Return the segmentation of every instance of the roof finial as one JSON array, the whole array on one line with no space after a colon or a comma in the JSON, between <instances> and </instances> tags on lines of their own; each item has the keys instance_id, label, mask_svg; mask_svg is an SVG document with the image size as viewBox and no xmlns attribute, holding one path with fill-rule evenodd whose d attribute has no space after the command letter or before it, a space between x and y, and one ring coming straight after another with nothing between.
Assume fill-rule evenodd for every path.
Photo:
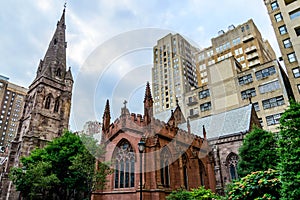
<instances>
[{"instance_id":1,"label":"roof finial","mask_svg":"<svg viewBox=\"0 0 300 200\"><path fill-rule=\"evenodd\" d=\"M67 0L65 0L64 6L64 10L65 10L67 2Z\"/></svg>"},{"instance_id":2,"label":"roof finial","mask_svg":"<svg viewBox=\"0 0 300 200\"><path fill-rule=\"evenodd\" d=\"M124 107L125 108L126 108L126 104L129 103L125 100L123 101Z\"/></svg>"}]
</instances>

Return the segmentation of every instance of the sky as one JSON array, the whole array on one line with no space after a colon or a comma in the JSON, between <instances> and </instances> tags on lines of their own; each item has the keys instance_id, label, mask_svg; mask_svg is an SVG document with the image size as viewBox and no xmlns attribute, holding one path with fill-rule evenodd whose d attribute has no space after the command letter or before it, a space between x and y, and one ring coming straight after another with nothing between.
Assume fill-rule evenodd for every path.
<instances>
[{"instance_id":1,"label":"sky","mask_svg":"<svg viewBox=\"0 0 300 200\"><path fill-rule=\"evenodd\" d=\"M179 33L187 39L195 46L199 48L205 48L211 46L211 38L218 36L218 31L222 30L226 31L231 24L237 26L252 18L264 38L270 42L278 57L280 56L274 32L263 0L187 0L183 1L175 0L144 0L86 0L82 1L68 0L66 6L67 65L71 67L74 79L70 127L74 131L81 130L85 121L93 120L101 121L106 100L110 99L112 120L118 117L124 100L128 101L127 106L131 112L142 113L143 99L142 95L147 81L151 82L152 49L158 39L170 33ZM56 27L56 23L60 18L66 1L58 0L11 0L9 1L1 1L0 10L0 74L9 77L11 82L25 87L29 86L34 79L39 60L43 58Z\"/></svg>"}]
</instances>

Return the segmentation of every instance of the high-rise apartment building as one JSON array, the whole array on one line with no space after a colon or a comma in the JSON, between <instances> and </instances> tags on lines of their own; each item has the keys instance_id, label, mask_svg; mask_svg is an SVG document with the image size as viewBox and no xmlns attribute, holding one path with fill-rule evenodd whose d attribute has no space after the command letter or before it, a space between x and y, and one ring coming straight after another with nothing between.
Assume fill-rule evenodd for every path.
<instances>
[{"instance_id":1,"label":"high-rise apartment building","mask_svg":"<svg viewBox=\"0 0 300 200\"><path fill-rule=\"evenodd\" d=\"M202 118L248 105L248 104L252 103L262 126L266 130L276 132L278 131L277 127L279 123L280 116L285 110L289 104L289 94L291 91L288 84L286 84L287 76L282 68L276 60L270 61L250 69L244 70L238 61L233 56L207 67L207 73L208 81L206 85L197 88L185 94L186 102L186 117L189 117L192 121Z\"/></svg>"},{"instance_id":2,"label":"high-rise apartment building","mask_svg":"<svg viewBox=\"0 0 300 200\"><path fill-rule=\"evenodd\" d=\"M300 0L264 0L272 25L274 29L277 40L282 56L289 78L293 91L295 99L300 102L300 70L299 66L300 50Z\"/></svg>"},{"instance_id":3,"label":"high-rise apartment building","mask_svg":"<svg viewBox=\"0 0 300 200\"><path fill-rule=\"evenodd\" d=\"M3 152L6 148L10 146L10 142L12 141L15 136L17 132L17 128L19 124L19 120L22 114L25 100L26 92L27 94L28 89L9 82L9 78L0 75L0 104L1 108L0 119L0 152Z\"/></svg>"},{"instance_id":4,"label":"high-rise apartment building","mask_svg":"<svg viewBox=\"0 0 300 200\"><path fill-rule=\"evenodd\" d=\"M152 78L154 101L154 115L171 109L175 109L176 105L176 101L178 101L179 105L183 105L183 101L184 99L183 94L189 91L193 87L198 85L197 81L196 70L195 56L196 48L194 47L186 40L179 34L169 34L157 41L157 45L153 49L154 53L153 59Z\"/></svg>"},{"instance_id":5,"label":"high-rise apartment building","mask_svg":"<svg viewBox=\"0 0 300 200\"><path fill-rule=\"evenodd\" d=\"M211 39L212 44L210 47L200 50L191 47L191 57L184 54L182 46L183 41L187 43L181 36L170 34L159 40L154 49L153 86L154 94L154 110L157 117L163 119L170 112L163 112L175 106L176 97L177 98L185 116L193 120L224 112L244 106L252 102L264 129L275 132L278 125L280 116L289 104L289 97L293 96L287 76L285 72L276 59L275 53L268 41L264 39L251 18L250 20L236 27L232 25L228 27L227 31L219 31L219 35ZM193 67L190 67L183 62L190 58ZM195 51L196 73L193 69L194 59L193 54ZM197 80L193 81L197 76Z\"/></svg>"},{"instance_id":6,"label":"high-rise apartment building","mask_svg":"<svg viewBox=\"0 0 300 200\"><path fill-rule=\"evenodd\" d=\"M234 56L241 65L243 70L255 67L266 62L271 61L276 59L275 53L268 41L263 39L260 32L257 28L252 19L247 21L247 22L237 26L231 25L228 28L226 32L222 30L218 32L218 36L211 39L212 46L204 49L198 52L196 56L198 78L199 86L207 85L208 81L206 68L229 57Z\"/></svg>"},{"instance_id":7,"label":"high-rise apartment building","mask_svg":"<svg viewBox=\"0 0 300 200\"><path fill-rule=\"evenodd\" d=\"M198 52L197 56L198 77L199 87L190 92L185 94L185 111L186 117L190 117L192 120L244 106L251 102L254 106L263 128L272 131L279 131L276 129L281 114L285 110L289 103L289 97L293 95L290 86L287 75L276 60L275 53L268 41L263 39L260 32L251 19L246 22L236 27L232 25L228 27L228 32L220 31L218 36L211 39L212 46Z\"/></svg>"}]
</instances>

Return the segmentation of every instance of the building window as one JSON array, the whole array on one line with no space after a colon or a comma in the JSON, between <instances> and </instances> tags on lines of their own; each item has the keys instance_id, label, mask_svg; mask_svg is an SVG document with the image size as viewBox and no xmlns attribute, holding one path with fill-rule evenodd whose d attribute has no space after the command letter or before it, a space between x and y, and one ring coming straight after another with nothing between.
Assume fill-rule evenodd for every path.
<instances>
[{"instance_id":1,"label":"building window","mask_svg":"<svg viewBox=\"0 0 300 200\"><path fill-rule=\"evenodd\" d=\"M116 148L113 157L115 161L114 183L114 188L125 188L134 187L134 180L135 166L134 168L135 162L135 157L132 146L130 144L127 140L123 140Z\"/></svg>"},{"instance_id":2,"label":"building window","mask_svg":"<svg viewBox=\"0 0 300 200\"><path fill-rule=\"evenodd\" d=\"M232 40L233 46L234 46L240 43L241 41L241 40L238 36L238 38Z\"/></svg>"},{"instance_id":3,"label":"building window","mask_svg":"<svg viewBox=\"0 0 300 200\"><path fill-rule=\"evenodd\" d=\"M243 85L253 82L252 76L253 75L249 74L247 75L246 75L242 77L238 78L239 85Z\"/></svg>"},{"instance_id":4,"label":"building window","mask_svg":"<svg viewBox=\"0 0 300 200\"><path fill-rule=\"evenodd\" d=\"M208 103L201 104L200 107L201 112L203 112L211 109L211 102L206 102Z\"/></svg>"},{"instance_id":5,"label":"building window","mask_svg":"<svg viewBox=\"0 0 300 200\"><path fill-rule=\"evenodd\" d=\"M238 162L238 158L237 154L231 152L227 157L226 159L226 163L229 170L230 180L232 181L238 179L237 168Z\"/></svg>"},{"instance_id":6,"label":"building window","mask_svg":"<svg viewBox=\"0 0 300 200\"><path fill-rule=\"evenodd\" d=\"M161 172L161 182L164 187L169 187L170 185L169 164L171 163L170 160L170 154L166 147L164 148L163 149L161 153L161 170L160 168Z\"/></svg>"},{"instance_id":7,"label":"building window","mask_svg":"<svg viewBox=\"0 0 300 200\"><path fill-rule=\"evenodd\" d=\"M188 189L188 178L187 163L187 157L185 153L182 155L183 174L183 176L185 189Z\"/></svg>"},{"instance_id":8,"label":"building window","mask_svg":"<svg viewBox=\"0 0 300 200\"><path fill-rule=\"evenodd\" d=\"M282 35L287 33L287 30L285 25L281 26L277 29L279 29L279 33Z\"/></svg>"},{"instance_id":9,"label":"building window","mask_svg":"<svg viewBox=\"0 0 300 200\"><path fill-rule=\"evenodd\" d=\"M300 17L300 8L299 8L295 10L290 12L289 15L291 20L295 19L296 18Z\"/></svg>"},{"instance_id":10,"label":"building window","mask_svg":"<svg viewBox=\"0 0 300 200\"><path fill-rule=\"evenodd\" d=\"M54 112L58 112L59 108L59 99L56 99L54 107Z\"/></svg>"},{"instance_id":11,"label":"building window","mask_svg":"<svg viewBox=\"0 0 300 200\"><path fill-rule=\"evenodd\" d=\"M266 77L270 76L276 73L275 67L273 66L266 68L262 70L258 71L255 73L257 80L259 80Z\"/></svg>"},{"instance_id":12,"label":"building window","mask_svg":"<svg viewBox=\"0 0 300 200\"><path fill-rule=\"evenodd\" d=\"M299 36L300 34L300 27L297 27L294 29L297 36Z\"/></svg>"},{"instance_id":13,"label":"building window","mask_svg":"<svg viewBox=\"0 0 300 200\"><path fill-rule=\"evenodd\" d=\"M269 126L277 124L281 123L280 122L281 113L277 113L279 114L271 115L266 117L267 125Z\"/></svg>"},{"instance_id":14,"label":"building window","mask_svg":"<svg viewBox=\"0 0 300 200\"><path fill-rule=\"evenodd\" d=\"M283 42L284 48L288 48L292 46L290 39L290 38L283 40Z\"/></svg>"},{"instance_id":15,"label":"building window","mask_svg":"<svg viewBox=\"0 0 300 200\"><path fill-rule=\"evenodd\" d=\"M49 109L50 108L51 98L52 97L48 96L46 98L45 105L45 109Z\"/></svg>"},{"instance_id":16,"label":"building window","mask_svg":"<svg viewBox=\"0 0 300 200\"><path fill-rule=\"evenodd\" d=\"M274 10L278 8L279 7L277 1L275 1L271 3L271 7L273 11Z\"/></svg>"},{"instance_id":17,"label":"building window","mask_svg":"<svg viewBox=\"0 0 300 200\"><path fill-rule=\"evenodd\" d=\"M294 52L293 53L287 54L289 62L291 63L296 61L296 56Z\"/></svg>"},{"instance_id":18,"label":"building window","mask_svg":"<svg viewBox=\"0 0 300 200\"><path fill-rule=\"evenodd\" d=\"M295 78L296 78L300 77L300 68L298 67L293 69L292 70L293 74Z\"/></svg>"},{"instance_id":19,"label":"building window","mask_svg":"<svg viewBox=\"0 0 300 200\"><path fill-rule=\"evenodd\" d=\"M258 102L254 102L256 103L253 103L254 110L256 111L260 111L260 108Z\"/></svg>"},{"instance_id":20,"label":"building window","mask_svg":"<svg viewBox=\"0 0 300 200\"><path fill-rule=\"evenodd\" d=\"M281 13L277 13L279 14L274 15L274 17L276 21L277 22L278 22L282 21L282 17Z\"/></svg>"},{"instance_id":21,"label":"building window","mask_svg":"<svg viewBox=\"0 0 300 200\"><path fill-rule=\"evenodd\" d=\"M281 87L278 80L262 85L259 86L259 90L261 94L262 94L273 91L280 89Z\"/></svg>"},{"instance_id":22,"label":"building window","mask_svg":"<svg viewBox=\"0 0 300 200\"><path fill-rule=\"evenodd\" d=\"M268 109L274 107L280 106L285 104L284 101L284 100L283 96L280 96L276 97L262 101L263 107L264 109Z\"/></svg>"},{"instance_id":23,"label":"building window","mask_svg":"<svg viewBox=\"0 0 300 200\"><path fill-rule=\"evenodd\" d=\"M61 77L61 69L59 67L56 72L56 76L59 77Z\"/></svg>"},{"instance_id":24,"label":"building window","mask_svg":"<svg viewBox=\"0 0 300 200\"><path fill-rule=\"evenodd\" d=\"M199 94L199 99L202 99L210 96L210 94L209 89L205 89L207 90L200 91Z\"/></svg>"},{"instance_id":25,"label":"building window","mask_svg":"<svg viewBox=\"0 0 300 200\"><path fill-rule=\"evenodd\" d=\"M297 85L298 89L299 94L300 92L300 84Z\"/></svg>"},{"instance_id":26,"label":"building window","mask_svg":"<svg viewBox=\"0 0 300 200\"><path fill-rule=\"evenodd\" d=\"M205 169L203 164L201 160L198 160L199 166L200 181L200 185L203 186L205 186Z\"/></svg>"},{"instance_id":27,"label":"building window","mask_svg":"<svg viewBox=\"0 0 300 200\"><path fill-rule=\"evenodd\" d=\"M242 91L241 94L242 99L247 99L247 98L256 96L256 93L255 88L250 88L250 89Z\"/></svg>"}]
</instances>

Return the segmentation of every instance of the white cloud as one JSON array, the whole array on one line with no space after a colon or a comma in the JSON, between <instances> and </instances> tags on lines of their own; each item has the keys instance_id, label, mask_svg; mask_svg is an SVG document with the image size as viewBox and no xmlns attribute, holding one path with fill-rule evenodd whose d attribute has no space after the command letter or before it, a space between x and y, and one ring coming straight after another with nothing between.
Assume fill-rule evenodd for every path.
<instances>
[{"instance_id":1,"label":"white cloud","mask_svg":"<svg viewBox=\"0 0 300 200\"><path fill-rule=\"evenodd\" d=\"M213 0L161 1L157 0L145 1L123 0L102 0L100 1L69 1L66 10L67 39L68 43L67 53L68 59L68 65L72 66L75 81L76 93L73 97L72 113L78 118L77 113L81 114L80 121L91 119L100 118L99 112L103 112L106 97L110 98L112 94L108 92L109 88L105 85L106 91L97 91L97 86L103 71L108 67L117 71L112 71L113 75L107 75L105 81L112 83L119 95L114 94L117 101L121 101L123 94L128 98L135 95L118 89L123 82L128 80L128 88L136 89L149 79L149 74L131 77L128 73L137 71L141 66L153 63L151 49L158 39L172 30L181 34L196 42L202 48L210 46L210 39L216 36L220 29L226 29L231 24L237 25L243 23L252 17L264 39L268 39L278 54L278 47L266 9L262 1L230 0ZM59 0L34 0L22 1L13 0L2 2L0 10L0 21L3 27L0 32L1 44L0 53L5 58L0 60L0 70L14 81L28 85L34 78L39 59L43 57L63 8L63 2ZM147 49L149 60L142 56L137 52L141 49ZM79 121L72 118L72 126ZM132 30L139 34L130 35ZM156 27L152 31L147 27ZM154 30L164 29L159 32ZM96 56L95 59L89 56Z\"/></svg>"}]
</instances>

